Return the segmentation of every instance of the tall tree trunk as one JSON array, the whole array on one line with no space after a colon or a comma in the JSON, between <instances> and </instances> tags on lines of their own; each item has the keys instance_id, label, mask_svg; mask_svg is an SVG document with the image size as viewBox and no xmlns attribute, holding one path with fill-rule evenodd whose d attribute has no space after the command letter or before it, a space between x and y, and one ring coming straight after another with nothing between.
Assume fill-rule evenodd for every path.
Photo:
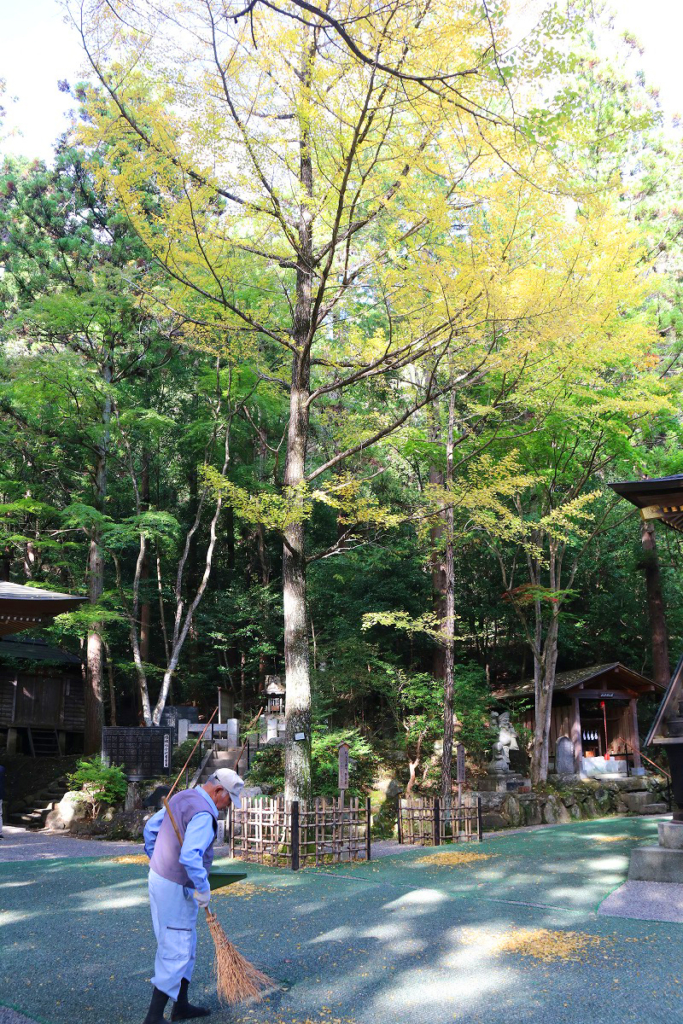
<instances>
[{"instance_id":1,"label":"tall tree trunk","mask_svg":"<svg viewBox=\"0 0 683 1024\"><path fill-rule=\"evenodd\" d=\"M114 676L114 667L109 644L105 642L105 647L109 688L110 714L110 725L114 727L117 725L116 694Z\"/></svg>"},{"instance_id":2,"label":"tall tree trunk","mask_svg":"<svg viewBox=\"0 0 683 1024\"><path fill-rule=\"evenodd\" d=\"M445 605L442 626L444 634L444 726L441 783L441 792L444 818L446 822L450 821L451 813L452 783L452 762L454 727L454 628L455 614L454 573L454 513L452 501L455 393L453 390L450 395L446 457L446 485L448 500L445 516L446 546L445 555Z\"/></svg>"},{"instance_id":3,"label":"tall tree trunk","mask_svg":"<svg viewBox=\"0 0 683 1024\"><path fill-rule=\"evenodd\" d=\"M285 749L285 798L291 800L308 800L311 794L311 700L306 582L305 528L303 519L287 526L284 535L283 560L284 647L286 676ZM299 253L296 276L296 302L293 319L292 339L296 350L292 367L287 454L284 482L290 493L304 483L309 421L310 353L312 328L313 244L312 217L313 171L310 147L310 134L305 111L300 116L300 181L305 198L299 205ZM314 49L306 46L302 55L302 80L305 90L309 87Z\"/></svg>"},{"instance_id":4,"label":"tall tree trunk","mask_svg":"<svg viewBox=\"0 0 683 1024\"><path fill-rule=\"evenodd\" d=\"M546 782L548 773L549 743L552 707L558 652L559 618L555 610L546 631L544 644L539 643L534 655L535 701L535 723L530 772L533 785Z\"/></svg>"},{"instance_id":5,"label":"tall tree trunk","mask_svg":"<svg viewBox=\"0 0 683 1024\"><path fill-rule=\"evenodd\" d=\"M650 522L642 522L641 529L642 557L641 562L645 576L652 648L653 668L653 679L664 687L668 686L671 674L668 646L668 634L660 568L656 545L654 524Z\"/></svg>"},{"instance_id":6,"label":"tall tree trunk","mask_svg":"<svg viewBox=\"0 0 683 1024\"><path fill-rule=\"evenodd\" d=\"M140 576L140 584L142 599L140 610L140 655L143 663L149 663L150 645L150 615L151 611L149 582L150 576L150 563L149 542L146 542ZM149 457L148 452L143 452L142 461L140 493L142 511L149 510L150 494Z\"/></svg>"},{"instance_id":7,"label":"tall tree trunk","mask_svg":"<svg viewBox=\"0 0 683 1024\"><path fill-rule=\"evenodd\" d=\"M101 746L101 732L104 721L103 692L103 672L104 648L100 623L94 622L88 634L86 662L85 715L84 750L86 754L99 753ZM88 595L90 604L95 605L103 593L104 561L100 545L99 531L94 526L91 531L88 564L89 591Z\"/></svg>"},{"instance_id":8,"label":"tall tree trunk","mask_svg":"<svg viewBox=\"0 0 683 1024\"><path fill-rule=\"evenodd\" d=\"M435 521L430 529L432 592L433 608L439 622L445 621L446 611L447 572L444 560L443 544L444 524L440 521ZM428 407L429 427L429 440L437 443L441 437L438 403L436 402ZM434 676L438 679L444 679L446 670L446 654L444 645L435 645L432 668ZM429 473L429 481L432 486L442 487L444 482L444 473L436 466L431 466Z\"/></svg>"},{"instance_id":9,"label":"tall tree trunk","mask_svg":"<svg viewBox=\"0 0 683 1024\"><path fill-rule=\"evenodd\" d=\"M290 524L285 530L283 552L284 645L286 679L285 778L285 798L291 800L305 800L310 797L311 777L311 699L309 657L309 638L306 585L305 526L303 520ZM308 418L309 359L305 357L295 359L292 377L292 386L285 485L292 489L304 481Z\"/></svg>"},{"instance_id":10,"label":"tall tree trunk","mask_svg":"<svg viewBox=\"0 0 683 1024\"><path fill-rule=\"evenodd\" d=\"M103 682L104 648L101 623L94 621L87 636L87 671L86 675L84 749L86 754L97 753L101 747L101 732L104 721ZM112 367L109 359L102 368L102 375L107 390L102 411L102 440L99 446L95 471L95 508L104 513L107 493L107 461L112 410L111 397L108 391L112 378ZM104 560L101 544L100 530L94 525L91 530L88 563L88 594L90 605L97 605L104 591Z\"/></svg>"}]
</instances>

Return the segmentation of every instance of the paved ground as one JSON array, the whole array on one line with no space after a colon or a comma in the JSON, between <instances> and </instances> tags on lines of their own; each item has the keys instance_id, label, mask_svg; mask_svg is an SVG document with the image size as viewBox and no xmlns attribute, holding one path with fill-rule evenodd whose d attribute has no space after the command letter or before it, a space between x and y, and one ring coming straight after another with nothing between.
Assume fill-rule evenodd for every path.
<instances>
[{"instance_id":1,"label":"paved ground","mask_svg":"<svg viewBox=\"0 0 683 1024\"><path fill-rule=\"evenodd\" d=\"M4 825L3 838L0 842L0 864L12 861L26 861L72 857L96 857L105 855L135 853L143 852L142 844L72 838L59 833L35 832Z\"/></svg>"},{"instance_id":2,"label":"paved ground","mask_svg":"<svg viewBox=\"0 0 683 1024\"><path fill-rule=\"evenodd\" d=\"M213 1007L215 1024L443 1024L454 1021L481 1024L552 1021L556 1024L679 1023L683 1015L683 929L677 924L608 917L598 913L602 901L623 883L633 844L657 839L655 819L609 819L502 836L455 851L488 855L488 859L448 866L449 847L438 864L418 862L435 851L411 850L371 863L292 873L248 866L249 882L213 899L224 928L244 952L280 983L267 1003L230 1012L218 1007L211 977L211 946L206 928L200 924L198 962L193 990ZM46 1024L134 1024L145 1017L154 947L143 866L100 859L41 859L26 863L10 860L0 865L0 1002ZM544 929L525 949L526 930ZM15 1019L0 1017L0 1024L18 1024Z\"/></svg>"},{"instance_id":3,"label":"paved ground","mask_svg":"<svg viewBox=\"0 0 683 1024\"><path fill-rule=\"evenodd\" d=\"M627 881L607 897L600 906L598 913L603 916L624 917L632 919L678 923L683 923L683 884L644 882L646 881Z\"/></svg>"}]
</instances>

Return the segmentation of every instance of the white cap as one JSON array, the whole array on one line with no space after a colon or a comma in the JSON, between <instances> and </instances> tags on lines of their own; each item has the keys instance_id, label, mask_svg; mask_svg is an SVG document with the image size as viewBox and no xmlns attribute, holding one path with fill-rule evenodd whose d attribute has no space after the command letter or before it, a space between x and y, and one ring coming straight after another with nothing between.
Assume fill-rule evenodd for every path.
<instances>
[{"instance_id":1,"label":"white cap","mask_svg":"<svg viewBox=\"0 0 683 1024\"><path fill-rule=\"evenodd\" d=\"M234 770L226 768L221 768L214 771L207 781L218 784L228 792L235 807L241 808L241 792L245 785L244 781Z\"/></svg>"}]
</instances>

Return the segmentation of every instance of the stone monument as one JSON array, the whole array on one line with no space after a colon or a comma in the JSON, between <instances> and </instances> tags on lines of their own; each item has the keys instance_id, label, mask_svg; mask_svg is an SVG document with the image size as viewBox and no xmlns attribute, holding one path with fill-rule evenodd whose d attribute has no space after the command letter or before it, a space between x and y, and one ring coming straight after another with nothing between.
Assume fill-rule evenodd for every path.
<instances>
[{"instance_id":1,"label":"stone monument","mask_svg":"<svg viewBox=\"0 0 683 1024\"><path fill-rule=\"evenodd\" d=\"M491 716L491 732L495 738L492 744L492 757L487 767L488 779L480 779L477 785L478 791L486 792L495 791L502 792L530 790L530 782L519 773L511 771L510 764L510 752L519 750L518 738L510 719L510 712L499 713L493 712Z\"/></svg>"},{"instance_id":2,"label":"stone monument","mask_svg":"<svg viewBox=\"0 0 683 1024\"><path fill-rule=\"evenodd\" d=\"M510 774L510 750L519 750L516 732L511 724L509 712L498 713L494 712L491 715L491 730L498 736L492 746L492 759L487 768L488 774L494 775Z\"/></svg>"},{"instance_id":3,"label":"stone monument","mask_svg":"<svg viewBox=\"0 0 683 1024\"><path fill-rule=\"evenodd\" d=\"M574 752L573 744L570 738L566 736L560 736L556 743L555 766L555 773L559 775L575 775Z\"/></svg>"}]
</instances>

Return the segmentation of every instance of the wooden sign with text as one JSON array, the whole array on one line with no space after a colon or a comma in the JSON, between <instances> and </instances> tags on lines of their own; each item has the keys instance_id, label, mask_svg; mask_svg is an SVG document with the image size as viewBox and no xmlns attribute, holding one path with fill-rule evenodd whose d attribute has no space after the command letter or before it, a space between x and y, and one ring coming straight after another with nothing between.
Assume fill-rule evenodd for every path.
<instances>
[{"instance_id":1,"label":"wooden sign with text","mask_svg":"<svg viewBox=\"0 0 683 1024\"><path fill-rule=\"evenodd\" d=\"M339 763L338 786L339 790L343 792L349 789L349 745L343 742L339 747L338 755Z\"/></svg>"},{"instance_id":2,"label":"wooden sign with text","mask_svg":"<svg viewBox=\"0 0 683 1024\"><path fill-rule=\"evenodd\" d=\"M456 780L459 785L465 782L465 749L463 743L458 743L456 749L457 763L457 771Z\"/></svg>"}]
</instances>

